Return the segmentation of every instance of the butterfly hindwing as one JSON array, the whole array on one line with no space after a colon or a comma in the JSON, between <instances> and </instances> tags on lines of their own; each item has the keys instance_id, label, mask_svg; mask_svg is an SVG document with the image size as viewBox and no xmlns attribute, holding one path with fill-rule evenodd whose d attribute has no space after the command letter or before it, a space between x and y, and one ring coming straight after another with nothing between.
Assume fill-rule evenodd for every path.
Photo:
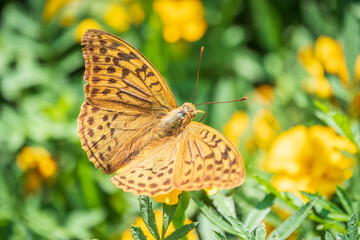
<instances>
[{"instance_id":1,"label":"butterfly hindwing","mask_svg":"<svg viewBox=\"0 0 360 240\"><path fill-rule=\"evenodd\" d=\"M174 182L176 188L186 191L200 190L201 189L214 187L224 189L237 187L245 180L245 171L242 158L237 148L220 132L206 125L196 122L191 122L186 128L186 134L187 136L181 146L182 151L180 151L176 161L175 167Z\"/></svg>"}]
</instances>

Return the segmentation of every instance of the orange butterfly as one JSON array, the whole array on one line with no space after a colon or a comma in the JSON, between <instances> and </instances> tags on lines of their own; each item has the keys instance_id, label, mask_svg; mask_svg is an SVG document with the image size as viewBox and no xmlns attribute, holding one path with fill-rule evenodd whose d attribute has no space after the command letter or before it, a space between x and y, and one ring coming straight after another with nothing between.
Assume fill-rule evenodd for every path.
<instances>
[{"instance_id":1,"label":"orange butterfly","mask_svg":"<svg viewBox=\"0 0 360 240\"><path fill-rule=\"evenodd\" d=\"M237 148L222 134L216 130L206 125L191 120L197 117L196 107L191 103L185 103L178 108L174 97L168 86L157 70L141 53L128 43L118 37L102 31L91 29L86 32L82 38L83 54L85 61L85 71L84 80L88 82L85 86L86 101L82 106L78 121L79 127L78 131L83 149L87 152L89 160L93 162L96 168L101 168L107 174L118 172L111 180L117 187L137 195L153 196L167 193L174 189L186 191L200 190L206 188L233 188L241 185L245 178L245 172L243 160Z\"/></svg>"}]
</instances>

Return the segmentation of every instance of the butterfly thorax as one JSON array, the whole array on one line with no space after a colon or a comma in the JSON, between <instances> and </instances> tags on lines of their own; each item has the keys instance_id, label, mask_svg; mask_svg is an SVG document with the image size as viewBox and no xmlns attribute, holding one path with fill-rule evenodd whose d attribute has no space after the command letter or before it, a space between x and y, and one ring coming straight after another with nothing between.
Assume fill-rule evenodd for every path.
<instances>
[{"instance_id":1,"label":"butterfly thorax","mask_svg":"<svg viewBox=\"0 0 360 240\"><path fill-rule=\"evenodd\" d=\"M155 132L154 138L162 138L168 136L175 136L179 134L191 121L192 119L196 118L197 115L196 108L192 103L184 103L181 107L174 109L161 119L161 122L158 128Z\"/></svg>"}]
</instances>

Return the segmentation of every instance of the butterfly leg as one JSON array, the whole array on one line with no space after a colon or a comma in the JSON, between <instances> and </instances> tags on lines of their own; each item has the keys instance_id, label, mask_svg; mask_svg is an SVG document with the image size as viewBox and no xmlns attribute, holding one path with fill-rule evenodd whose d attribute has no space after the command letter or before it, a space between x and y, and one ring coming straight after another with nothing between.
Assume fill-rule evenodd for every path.
<instances>
[{"instance_id":1,"label":"butterfly leg","mask_svg":"<svg viewBox=\"0 0 360 240\"><path fill-rule=\"evenodd\" d=\"M206 112L205 111L197 110L195 111L203 114L203 115L201 119L198 121L201 122L203 120L206 115Z\"/></svg>"}]
</instances>

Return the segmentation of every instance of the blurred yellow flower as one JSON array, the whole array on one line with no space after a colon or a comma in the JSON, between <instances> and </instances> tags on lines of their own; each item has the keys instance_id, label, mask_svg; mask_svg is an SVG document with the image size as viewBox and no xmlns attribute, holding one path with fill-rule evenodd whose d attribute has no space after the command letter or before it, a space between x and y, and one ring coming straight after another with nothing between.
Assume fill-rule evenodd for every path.
<instances>
[{"instance_id":1,"label":"blurred yellow flower","mask_svg":"<svg viewBox=\"0 0 360 240\"><path fill-rule=\"evenodd\" d=\"M140 217L135 221L134 226L140 227L144 234L147 238L147 240L155 240L155 239L152 235L141 217ZM162 229L162 212L158 210L154 210L156 225L158 226L158 230L161 235ZM197 234L195 230L192 230L192 231L188 233L187 238L189 240L195 240L199 239ZM133 239L129 228L128 230L126 230L122 236L121 240L128 240ZM175 228L172 222L171 222L166 232L165 236L167 236L171 234L171 233L175 231ZM191 220L187 219L186 219L184 224L188 224L192 222Z\"/></svg>"},{"instance_id":2,"label":"blurred yellow flower","mask_svg":"<svg viewBox=\"0 0 360 240\"><path fill-rule=\"evenodd\" d=\"M101 29L101 27L99 23L95 20L90 18L88 18L79 23L79 24L76 28L74 33L75 35L75 39L79 42L81 42L82 37L85 32L89 29Z\"/></svg>"},{"instance_id":3,"label":"blurred yellow flower","mask_svg":"<svg viewBox=\"0 0 360 240\"><path fill-rule=\"evenodd\" d=\"M305 69L313 78L307 81L304 86L305 90L306 91L311 93L316 94L320 97L325 98L332 96L332 92L331 87L325 77L324 73L324 69L320 61L315 57L313 48L308 47L302 47L298 52L298 58L299 62L303 65Z\"/></svg>"},{"instance_id":4,"label":"blurred yellow flower","mask_svg":"<svg viewBox=\"0 0 360 240\"><path fill-rule=\"evenodd\" d=\"M224 129L224 133L227 138L236 146L240 145L239 144L239 139L245 132L248 127L249 123L249 118L248 114L242 111L237 111L239 112L234 113L232 117L230 118L229 122L225 124Z\"/></svg>"},{"instance_id":5,"label":"blurred yellow flower","mask_svg":"<svg viewBox=\"0 0 360 240\"><path fill-rule=\"evenodd\" d=\"M253 94L254 95L252 98L254 101L259 103L263 105L267 105L272 103L274 98L274 94L273 87L269 85L265 84L260 84L262 85L257 86Z\"/></svg>"},{"instance_id":6,"label":"blurred yellow flower","mask_svg":"<svg viewBox=\"0 0 360 240\"><path fill-rule=\"evenodd\" d=\"M337 75L344 86L349 86L349 75L345 60L344 52L341 45L335 40L329 37L325 36L320 36L317 40L314 48L306 46L298 50L298 59L308 73L312 76L312 80L307 82L304 87L306 91L317 94L320 97L326 98L332 96L332 93L330 85L325 77L324 71L328 72L328 73ZM357 79L360 74L360 70L356 70L360 68L355 66L355 74ZM357 63L357 66L360 66L360 63Z\"/></svg>"},{"instance_id":7,"label":"blurred yellow flower","mask_svg":"<svg viewBox=\"0 0 360 240\"><path fill-rule=\"evenodd\" d=\"M207 24L204 18L204 6L200 0L185 0L181 1L167 0L155 0L153 4L154 9L158 14L163 24L163 36L166 41L171 43L179 41L182 38L188 41L197 41L204 35L207 28Z\"/></svg>"},{"instance_id":8,"label":"blurred yellow flower","mask_svg":"<svg viewBox=\"0 0 360 240\"><path fill-rule=\"evenodd\" d=\"M345 137L338 136L332 128L323 126L312 126L308 128L304 126L297 126L279 135L271 146L265 161L265 166L266 170L275 173L272 179L272 184L280 191L288 191L300 196L299 190L313 193L317 192L329 198L335 191L336 185L340 185L352 176L352 167L354 163L353 159L343 156L341 151L346 151L352 154L357 152L356 146Z\"/></svg>"},{"instance_id":9,"label":"blurred yellow flower","mask_svg":"<svg viewBox=\"0 0 360 240\"><path fill-rule=\"evenodd\" d=\"M16 162L19 168L25 172L26 172L25 181L25 192L30 193L35 192L41 185L43 182L51 177L56 173L57 165L55 161L51 156L49 152L45 149L40 147L24 147L20 152L17 157Z\"/></svg>"},{"instance_id":10,"label":"blurred yellow flower","mask_svg":"<svg viewBox=\"0 0 360 240\"><path fill-rule=\"evenodd\" d=\"M252 123L253 135L252 140L255 146L259 148L264 150L268 148L275 138L280 130L280 125L278 121L273 114L269 110L265 109L261 109L256 114Z\"/></svg>"},{"instance_id":11,"label":"blurred yellow flower","mask_svg":"<svg viewBox=\"0 0 360 240\"><path fill-rule=\"evenodd\" d=\"M349 76L345 61L344 53L342 48L340 44L332 38L325 36L320 36L317 40L315 46L315 56L321 63L324 67L327 72L331 74L337 74L342 82L343 84L347 85L349 82Z\"/></svg>"},{"instance_id":12,"label":"blurred yellow flower","mask_svg":"<svg viewBox=\"0 0 360 240\"><path fill-rule=\"evenodd\" d=\"M105 14L104 19L105 23L109 26L120 32L124 32L128 30L130 27L130 19L128 13L124 7L122 5L113 3L109 5L108 9Z\"/></svg>"},{"instance_id":13,"label":"blurred yellow flower","mask_svg":"<svg viewBox=\"0 0 360 240\"><path fill-rule=\"evenodd\" d=\"M43 14L43 20L46 22L50 22L57 14L70 0L47 0L44 7Z\"/></svg>"}]
</instances>

